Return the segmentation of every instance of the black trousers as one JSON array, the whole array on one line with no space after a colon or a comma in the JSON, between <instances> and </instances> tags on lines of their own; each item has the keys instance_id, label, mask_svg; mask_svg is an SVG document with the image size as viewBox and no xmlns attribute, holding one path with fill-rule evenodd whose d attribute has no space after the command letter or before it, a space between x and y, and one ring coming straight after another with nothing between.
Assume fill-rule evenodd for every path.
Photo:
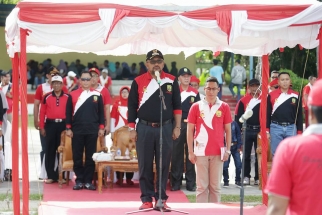
<instances>
[{"instance_id":1,"label":"black trousers","mask_svg":"<svg viewBox=\"0 0 322 215\"><path fill-rule=\"evenodd\" d=\"M43 160L46 150L46 145L47 147L46 142L46 137L42 136L39 130L39 134L41 143L41 150L40 155L41 163L42 165Z\"/></svg>"},{"instance_id":2,"label":"black trousers","mask_svg":"<svg viewBox=\"0 0 322 215\"><path fill-rule=\"evenodd\" d=\"M57 158L59 158L57 154L57 148L59 147L60 143L61 132L65 130L66 125L65 122L61 122L57 123L53 122L46 122L45 127L46 134L45 141L46 145L45 150L45 166L47 174L47 178L49 179L58 180L58 168L54 171L56 157Z\"/></svg>"},{"instance_id":3,"label":"black trousers","mask_svg":"<svg viewBox=\"0 0 322 215\"><path fill-rule=\"evenodd\" d=\"M97 142L98 134L98 130L97 133L93 134L84 134L74 133L73 135L72 142L73 160L74 164L74 168L73 168L77 178L76 179L76 183L92 183L93 177L95 170L95 163L92 158L93 155L96 151ZM83 158L84 148L85 150L85 165L83 162Z\"/></svg>"},{"instance_id":4,"label":"black trousers","mask_svg":"<svg viewBox=\"0 0 322 215\"><path fill-rule=\"evenodd\" d=\"M137 137L136 148L138 157L139 173L139 183L141 191L141 202L152 202L153 196L157 201L159 198L159 180L161 180L161 200L167 200L166 189L169 171L169 167L171 159L171 155L173 146L172 133L172 123L167 124L162 127L162 166L162 178L159 177L159 173L160 167L159 163L160 161L160 128L147 125L145 125L139 122L136 129L137 131ZM153 164L154 158L156 165L157 173L157 177L156 188L154 187L154 183Z\"/></svg>"},{"instance_id":5,"label":"black trousers","mask_svg":"<svg viewBox=\"0 0 322 215\"><path fill-rule=\"evenodd\" d=\"M173 149L171 163L171 186L174 187L180 187L182 181L182 177L184 168L184 153L186 156L185 160L186 164L186 171L185 175L186 181L186 187L191 188L195 187L196 180L195 165L190 162L189 157L187 142L187 123L183 122L181 124L181 130L179 138L173 141Z\"/></svg>"},{"instance_id":6,"label":"black trousers","mask_svg":"<svg viewBox=\"0 0 322 215\"><path fill-rule=\"evenodd\" d=\"M133 172L126 172L126 179L132 179L134 174ZM124 174L122 173L124 172L119 172L117 171L116 173L117 179L123 179Z\"/></svg>"},{"instance_id":7,"label":"black trousers","mask_svg":"<svg viewBox=\"0 0 322 215\"><path fill-rule=\"evenodd\" d=\"M259 179L258 172L258 163L256 150L257 148L257 136L260 130L248 129L247 127L246 131L245 150L245 160L244 176L250 178L251 178L250 172L251 170L251 151L254 144L255 154L255 175L254 179L257 180Z\"/></svg>"}]
</instances>

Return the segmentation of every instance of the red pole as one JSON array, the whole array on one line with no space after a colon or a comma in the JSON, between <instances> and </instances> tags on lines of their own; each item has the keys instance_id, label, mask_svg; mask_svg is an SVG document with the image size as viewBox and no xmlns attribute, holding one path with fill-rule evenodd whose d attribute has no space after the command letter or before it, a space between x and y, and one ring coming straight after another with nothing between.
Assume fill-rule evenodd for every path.
<instances>
[{"instance_id":1,"label":"red pole","mask_svg":"<svg viewBox=\"0 0 322 215\"><path fill-rule=\"evenodd\" d=\"M317 77L318 79L322 79L322 27L320 27L320 29L318 37L319 41L318 52L318 57L317 55L318 61L318 70L317 74L318 72Z\"/></svg>"},{"instance_id":2,"label":"red pole","mask_svg":"<svg viewBox=\"0 0 322 215\"><path fill-rule=\"evenodd\" d=\"M262 98L260 106L260 119L261 132L262 154L261 164L262 185L262 196L263 196L262 200L263 204L268 205L268 197L266 193L264 193L265 188L267 181L267 159L268 145L268 141L266 131L266 125L267 117L266 119L267 109L266 110L267 102L268 89L269 69L269 60L268 55L263 55L262 58Z\"/></svg>"},{"instance_id":3,"label":"red pole","mask_svg":"<svg viewBox=\"0 0 322 215\"><path fill-rule=\"evenodd\" d=\"M23 215L29 215L29 175L28 154L28 136L27 132L28 122L27 97L27 72L26 65L27 67L26 56L26 50L27 30L20 28L20 77L21 81L20 88L21 113L21 134L22 156L22 185L23 207Z\"/></svg>"},{"instance_id":4,"label":"red pole","mask_svg":"<svg viewBox=\"0 0 322 215\"><path fill-rule=\"evenodd\" d=\"M12 66L13 70L12 79L13 83L12 84L13 97L12 118L12 185L13 205L14 215L20 215L20 201L19 178L19 139L18 135L19 129L19 58L18 53L15 53L14 57L12 60Z\"/></svg>"}]
</instances>

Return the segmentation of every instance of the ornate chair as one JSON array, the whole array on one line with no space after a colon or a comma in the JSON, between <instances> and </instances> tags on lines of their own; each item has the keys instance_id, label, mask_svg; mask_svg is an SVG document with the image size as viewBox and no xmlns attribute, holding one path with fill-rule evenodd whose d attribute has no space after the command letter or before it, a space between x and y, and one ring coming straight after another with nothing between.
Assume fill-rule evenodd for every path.
<instances>
[{"instance_id":1,"label":"ornate chair","mask_svg":"<svg viewBox=\"0 0 322 215\"><path fill-rule=\"evenodd\" d=\"M68 187L69 183L69 176L71 171L72 173L73 169L73 165L72 146L72 142L71 138L66 135L66 131L61 132L61 142L59 148L58 146L58 151L60 155L59 158L59 163L58 167L59 175L59 187L62 188L62 186L63 172L67 172L66 184ZM97 142L97 152L103 151L107 151L107 147L105 145L105 137L98 137ZM96 174L94 174L94 185L96 182ZM95 172L97 172L97 164L95 167ZM84 161L85 156L84 154L83 161Z\"/></svg>"},{"instance_id":2,"label":"ornate chair","mask_svg":"<svg viewBox=\"0 0 322 215\"><path fill-rule=\"evenodd\" d=\"M259 189L262 189L262 180L261 169L262 151L261 137L260 133L258 133L257 138L257 150L256 150L258 162L259 180L260 181L259 185ZM268 141L268 145L267 160L267 174L269 174L271 170L272 162L272 156L270 148L270 141Z\"/></svg>"}]
</instances>

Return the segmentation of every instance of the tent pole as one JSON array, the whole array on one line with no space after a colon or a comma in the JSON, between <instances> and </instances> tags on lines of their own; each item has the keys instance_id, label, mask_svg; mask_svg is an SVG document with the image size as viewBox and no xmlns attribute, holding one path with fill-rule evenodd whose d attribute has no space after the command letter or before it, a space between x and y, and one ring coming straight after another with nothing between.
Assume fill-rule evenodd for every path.
<instances>
[{"instance_id":1,"label":"tent pole","mask_svg":"<svg viewBox=\"0 0 322 215\"><path fill-rule=\"evenodd\" d=\"M317 48L317 62L318 60L317 65L317 78L320 79L322 78L322 25L320 28L318 37L319 41L319 46Z\"/></svg>"},{"instance_id":2,"label":"tent pole","mask_svg":"<svg viewBox=\"0 0 322 215\"><path fill-rule=\"evenodd\" d=\"M261 164L262 185L262 193L263 199L262 197L263 204L268 205L268 197L266 193L264 193L264 189L266 185L268 173L267 168L267 153L269 149L268 148L268 141L266 131L267 111L266 107L267 105L267 101L266 97L268 93L268 89L269 69L269 59L268 55L263 55L262 58L262 97L260 105L260 121L261 131L260 131L262 146L262 155Z\"/></svg>"},{"instance_id":3,"label":"tent pole","mask_svg":"<svg viewBox=\"0 0 322 215\"><path fill-rule=\"evenodd\" d=\"M22 209L23 215L29 215L29 174L28 153L28 135L27 131L28 123L27 97L27 71L26 67L27 63L26 56L26 51L27 29L20 29L20 77L21 81L20 88L21 112L21 136L22 158L22 185L23 207Z\"/></svg>"},{"instance_id":4,"label":"tent pole","mask_svg":"<svg viewBox=\"0 0 322 215\"><path fill-rule=\"evenodd\" d=\"M13 97L12 118L12 174L12 185L13 205L14 215L20 215L20 200L19 177L19 139L18 135L19 131L19 58L18 53L15 53L12 62L13 73L12 76L13 83L12 84Z\"/></svg>"}]
</instances>

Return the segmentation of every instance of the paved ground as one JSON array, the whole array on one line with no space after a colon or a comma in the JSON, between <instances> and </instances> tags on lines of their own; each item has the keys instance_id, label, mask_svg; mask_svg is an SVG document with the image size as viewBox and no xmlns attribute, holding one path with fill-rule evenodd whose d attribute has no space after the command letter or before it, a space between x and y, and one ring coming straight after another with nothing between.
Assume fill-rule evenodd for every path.
<instances>
[{"instance_id":1,"label":"paved ground","mask_svg":"<svg viewBox=\"0 0 322 215\"><path fill-rule=\"evenodd\" d=\"M29 163L29 168L30 190L30 194L42 194L43 188L43 181L38 180L39 166L40 161L39 154L41 147L39 136L39 132L33 128L28 128L28 141ZM222 194L226 194L239 195L240 193L240 188L233 184L229 184L231 185L227 188L222 188ZM258 189L258 186L245 186L245 195L262 195L261 190ZM10 182L4 182L0 184L0 194L12 193L11 184ZM0 215L5 214L4 211L8 211L8 210L12 209L12 204L10 200L8 208L8 201L0 201ZM235 170L232 158L231 160L229 171L230 177L234 183L235 174ZM36 210L40 202L36 200L34 201L30 201L30 210ZM224 87L223 92L224 95L230 95L228 87ZM195 194L195 192L186 191L183 183L182 190L187 194ZM21 177L21 150L19 153L20 165L19 169L20 171L20 179ZM106 144L111 144L110 139ZM20 182L20 188L22 188L21 181ZM254 173L251 175L254 176Z\"/></svg>"}]
</instances>

